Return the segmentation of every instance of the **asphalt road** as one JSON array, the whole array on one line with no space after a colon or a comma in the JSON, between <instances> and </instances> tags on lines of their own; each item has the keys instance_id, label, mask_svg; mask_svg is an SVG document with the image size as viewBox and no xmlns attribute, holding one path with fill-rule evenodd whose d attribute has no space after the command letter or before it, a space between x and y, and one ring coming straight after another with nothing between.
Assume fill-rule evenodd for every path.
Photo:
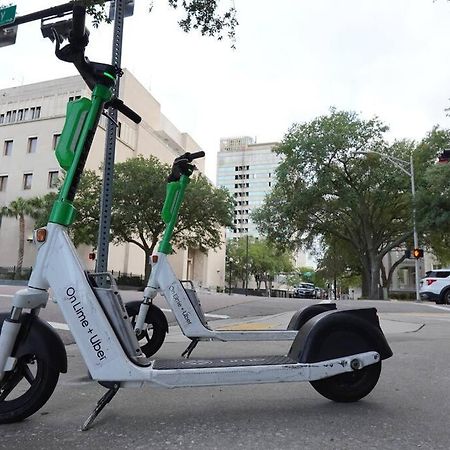
<instances>
[{"instance_id":1,"label":"asphalt road","mask_svg":"<svg viewBox=\"0 0 450 450\"><path fill-rule=\"evenodd\" d=\"M104 390L97 383L87 380L85 367L75 345L67 345L70 372L63 374L51 399L38 413L21 423L1 426L0 448L69 448L116 449L131 448L174 449L257 449L450 449L450 391L450 307L404 302L378 302L344 301L337 305L361 307L376 305L394 356L384 362L380 382L366 399L353 404L337 404L324 399L307 383L256 385L213 388L188 388L168 390L150 388L121 390L99 417L90 431L78 431ZM231 317L209 320L212 326L251 320L271 321L282 312L293 311L314 301L295 299L266 299L212 294L200 296L204 309L212 314ZM290 344L279 342L242 343L202 343L194 352L194 357L265 355L285 353ZM177 357L187 345L174 326L158 357ZM0 309L9 309L8 303L13 290L0 285ZM45 313L51 318L60 320L52 304ZM125 299L136 294L126 292Z\"/></svg>"}]
</instances>

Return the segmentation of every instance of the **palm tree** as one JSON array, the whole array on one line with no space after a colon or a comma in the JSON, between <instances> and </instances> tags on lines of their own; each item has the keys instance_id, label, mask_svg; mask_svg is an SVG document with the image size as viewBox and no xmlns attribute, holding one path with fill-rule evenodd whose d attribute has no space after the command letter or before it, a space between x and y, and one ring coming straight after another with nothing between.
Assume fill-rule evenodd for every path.
<instances>
[{"instance_id":1,"label":"palm tree","mask_svg":"<svg viewBox=\"0 0 450 450\"><path fill-rule=\"evenodd\" d=\"M15 217L19 222L19 231L18 254L16 269L16 274L21 274L22 269L24 253L25 231L25 216L36 217L37 209L38 208L37 199L31 199L27 200L19 196L17 199L13 201L7 206L2 207L0 210L0 215L7 217Z\"/></svg>"}]
</instances>

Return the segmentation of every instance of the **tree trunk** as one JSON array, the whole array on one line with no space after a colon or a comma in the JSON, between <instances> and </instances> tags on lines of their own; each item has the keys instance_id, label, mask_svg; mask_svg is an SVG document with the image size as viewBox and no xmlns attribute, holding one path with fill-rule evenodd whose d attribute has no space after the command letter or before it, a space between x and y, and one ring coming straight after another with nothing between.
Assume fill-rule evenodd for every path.
<instances>
[{"instance_id":1,"label":"tree trunk","mask_svg":"<svg viewBox=\"0 0 450 450\"><path fill-rule=\"evenodd\" d=\"M369 259L364 256L361 259L362 270L361 274L362 282L362 293L361 293L363 298L369 298L370 290L370 263Z\"/></svg>"},{"instance_id":2,"label":"tree trunk","mask_svg":"<svg viewBox=\"0 0 450 450\"><path fill-rule=\"evenodd\" d=\"M24 254L25 229L25 222L24 217L21 213L19 216L19 239L18 256L16 269L16 273L19 275L21 274L23 262Z\"/></svg>"},{"instance_id":3,"label":"tree trunk","mask_svg":"<svg viewBox=\"0 0 450 450\"><path fill-rule=\"evenodd\" d=\"M370 282L370 286L369 299L380 299L379 285L380 275L380 261L375 256L371 259L370 278L371 276Z\"/></svg>"},{"instance_id":4,"label":"tree trunk","mask_svg":"<svg viewBox=\"0 0 450 450\"><path fill-rule=\"evenodd\" d=\"M144 245L139 247L143 249L143 250L145 254L145 259L144 268L145 266L144 275L144 283L147 284L148 282L152 267L151 264L151 257L158 241L157 239L153 239L151 244L149 247L146 242L142 239Z\"/></svg>"},{"instance_id":5,"label":"tree trunk","mask_svg":"<svg viewBox=\"0 0 450 450\"><path fill-rule=\"evenodd\" d=\"M151 271L152 266L151 265L150 259L151 259L152 252L150 249L145 251L145 270L144 281L146 285L148 282Z\"/></svg>"},{"instance_id":6,"label":"tree trunk","mask_svg":"<svg viewBox=\"0 0 450 450\"><path fill-rule=\"evenodd\" d=\"M402 257L393 264L390 269L387 277L387 281L388 293L390 292L390 288L392 281L393 274L395 270L406 258L405 254L404 256L403 254Z\"/></svg>"}]
</instances>

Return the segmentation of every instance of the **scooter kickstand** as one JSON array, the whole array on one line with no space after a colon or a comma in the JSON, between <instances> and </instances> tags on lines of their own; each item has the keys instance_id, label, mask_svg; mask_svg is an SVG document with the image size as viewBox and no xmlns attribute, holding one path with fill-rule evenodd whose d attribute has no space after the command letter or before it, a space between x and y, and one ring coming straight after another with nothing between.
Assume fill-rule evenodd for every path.
<instances>
[{"instance_id":1,"label":"scooter kickstand","mask_svg":"<svg viewBox=\"0 0 450 450\"><path fill-rule=\"evenodd\" d=\"M119 383L115 383L100 399L92 412L84 423L81 429L83 431L87 431L90 427L96 418L103 409L112 399L118 391L120 387Z\"/></svg>"},{"instance_id":2,"label":"scooter kickstand","mask_svg":"<svg viewBox=\"0 0 450 450\"><path fill-rule=\"evenodd\" d=\"M181 357L188 359L190 356L190 355L197 345L199 341L199 340L194 338L185 350L181 355Z\"/></svg>"}]
</instances>

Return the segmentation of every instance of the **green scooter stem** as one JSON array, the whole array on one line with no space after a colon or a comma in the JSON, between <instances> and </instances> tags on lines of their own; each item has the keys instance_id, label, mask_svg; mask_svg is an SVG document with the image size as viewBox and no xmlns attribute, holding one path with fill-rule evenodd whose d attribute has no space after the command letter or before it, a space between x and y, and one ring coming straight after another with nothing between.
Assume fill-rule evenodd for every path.
<instances>
[{"instance_id":1,"label":"green scooter stem","mask_svg":"<svg viewBox=\"0 0 450 450\"><path fill-rule=\"evenodd\" d=\"M161 242L158 248L158 251L165 254L170 254L172 251L172 246L170 242L177 221L180 208L183 201L186 188L190 181L189 177L185 175L181 175L180 180L178 181L168 183L166 190L166 198L162 209L161 216L166 226Z\"/></svg>"},{"instance_id":2,"label":"green scooter stem","mask_svg":"<svg viewBox=\"0 0 450 450\"><path fill-rule=\"evenodd\" d=\"M75 218L76 209L73 205L73 199L92 141L105 102L111 99L112 93L109 87L101 85L96 85L93 91L91 101L85 98L78 100L78 105L68 105L66 121L55 154L62 169L67 170L64 182L59 192L58 197L54 204L48 221L66 226L70 226L73 222Z\"/></svg>"}]
</instances>

